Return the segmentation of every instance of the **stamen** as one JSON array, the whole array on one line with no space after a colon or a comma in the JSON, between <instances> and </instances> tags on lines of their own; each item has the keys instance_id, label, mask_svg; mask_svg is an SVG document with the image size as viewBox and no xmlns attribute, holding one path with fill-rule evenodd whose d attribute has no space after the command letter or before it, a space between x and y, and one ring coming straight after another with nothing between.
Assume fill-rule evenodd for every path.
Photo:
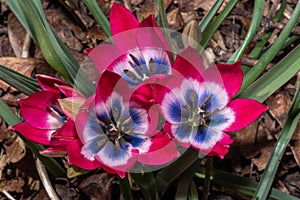
<instances>
[{"instance_id":1,"label":"stamen","mask_svg":"<svg viewBox=\"0 0 300 200\"><path fill-rule=\"evenodd\" d=\"M187 105L183 105L182 107L188 111L192 110L191 109L191 106Z\"/></svg>"},{"instance_id":2,"label":"stamen","mask_svg":"<svg viewBox=\"0 0 300 200\"><path fill-rule=\"evenodd\" d=\"M192 90L189 95L190 100L193 104L196 100L196 94L194 90Z\"/></svg>"},{"instance_id":3,"label":"stamen","mask_svg":"<svg viewBox=\"0 0 300 200\"><path fill-rule=\"evenodd\" d=\"M117 140L114 141L116 146L117 147L119 148L120 146L120 142Z\"/></svg>"},{"instance_id":4,"label":"stamen","mask_svg":"<svg viewBox=\"0 0 300 200\"><path fill-rule=\"evenodd\" d=\"M123 125L126 125L130 123L132 119L133 118L129 117L123 122Z\"/></svg>"},{"instance_id":5,"label":"stamen","mask_svg":"<svg viewBox=\"0 0 300 200\"><path fill-rule=\"evenodd\" d=\"M219 112L221 110L217 109L212 112L205 115L205 117L208 117L213 115Z\"/></svg>"},{"instance_id":6,"label":"stamen","mask_svg":"<svg viewBox=\"0 0 300 200\"><path fill-rule=\"evenodd\" d=\"M96 120L98 121L96 121L98 125L102 127L105 126L105 123L101 121L98 119Z\"/></svg>"},{"instance_id":7,"label":"stamen","mask_svg":"<svg viewBox=\"0 0 300 200\"><path fill-rule=\"evenodd\" d=\"M134 55L130 54L129 55L137 66L141 69L139 70L142 70L142 67L140 62L139 61Z\"/></svg>"},{"instance_id":8,"label":"stamen","mask_svg":"<svg viewBox=\"0 0 300 200\"><path fill-rule=\"evenodd\" d=\"M114 107L112 109L112 113L114 120L114 121L118 121L119 116L119 112L118 108Z\"/></svg>"},{"instance_id":9,"label":"stamen","mask_svg":"<svg viewBox=\"0 0 300 200\"><path fill-rule=\"evenodd\" d=\"M205 104L211 99L212 95L212 94L207 97L206 98L204 101L204 105Z\"/></svg>"},{"instance_id":10,"label":"stamen","mask_svg":"<svg viewBox=\"0 0 300 200\"><path fill-rule=\"evenodd\" d=\"M106 142L106 140L104 139L101 140L96 143L96 146L103 146Z\"/></svg>"},{"instance_id":11,"label":"stamen","mask_svg":"<svg viewBox=\"0 0 300 200\"><path fill-rule=\"evenodd\" d=\"M154 71L154 60L152 57L149 62L149 69L151 75Z\"/></svg>"},{"instance_id":12,"label":"stamen","mask_svg":"<svg viewBox=\"0 0 300 200\"><path fill-rule=\"evenodd\" d=\"M126 75L133 80L137 80L137 78L134 73L126 69L123 70Z\"/></svg>"}]
</instances>

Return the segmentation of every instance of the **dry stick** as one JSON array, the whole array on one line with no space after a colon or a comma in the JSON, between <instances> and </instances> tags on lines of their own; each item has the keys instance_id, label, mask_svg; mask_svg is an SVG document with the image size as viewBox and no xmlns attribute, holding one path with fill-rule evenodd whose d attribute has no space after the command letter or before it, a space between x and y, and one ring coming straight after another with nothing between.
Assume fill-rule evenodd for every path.
<instances>
[{"instance_id":1,"label":"dry stick","mask_svg":"<svg viewBox=\"0 0 300 200\"><path fill-rule=\"evenodd\" d=\"M31 38L29 34L27 32L25 38L24 43L22 49L21 59L22 58L28 58L29 56L29 50L31 43Z\"/></svg>"},{"instance_id":2,"label":"dry stick","mask_svg":"<svg viewBox=\"0 0 300 200\"><path fill-rule=\"evenodd\" d=\"M50 181L45 167L42 163L37 157L36 159L36 168L38 172L40 178L47 193L51 200L60 200L59 196L56 193L52 186Z\"/></svg>"},{"instance_id":3,"label":"dry stick","mask_svg":"<svg viewBox=\"0 0 300 200\"><path fill-rule=\"evenodd\" d=\"M5 190L3 190L2 193L10 200L15 200L15 198L9 194L9 192Z\"/></svg>"}]
</instances>

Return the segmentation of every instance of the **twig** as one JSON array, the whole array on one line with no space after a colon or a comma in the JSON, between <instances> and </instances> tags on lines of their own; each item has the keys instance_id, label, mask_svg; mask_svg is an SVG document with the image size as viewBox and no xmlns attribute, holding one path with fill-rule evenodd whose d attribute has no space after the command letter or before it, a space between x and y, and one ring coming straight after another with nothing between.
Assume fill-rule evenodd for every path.
<instances>
[{"instance_id":1,"label":"twig","mask_svg":"<svg viewBox=\"0 0 300 200\"><path fill-rule=\"evenodd\" d=\"M39 159L37 157L36 162L36 168L38 172L40 178L47 193L51 200L60 200L59 196L56 193L52 186L50 181L45 167Z\"/></svg>"},{"instance_id":2,"label":"twig","mask_svg":"<svg viewBox=\"0 0 300 200\"><path fill-rule=\"evenodd\" d=\"M29 51L31 43L31 38L29 34L27 33L25 37L24 44L23 43L21 58L28 58L29 56Z\"/></svg>"},{"instance_id":3,"label":"twig","mask_svg":"<svg viewBox=\"0 0 300 200\"><path fill-rule=\"evenodd\" d=\"M9 192L5 190L3 190L2 193L10 200L15 200L15 198L9 194Z\"/></svg>"}]
</instances>

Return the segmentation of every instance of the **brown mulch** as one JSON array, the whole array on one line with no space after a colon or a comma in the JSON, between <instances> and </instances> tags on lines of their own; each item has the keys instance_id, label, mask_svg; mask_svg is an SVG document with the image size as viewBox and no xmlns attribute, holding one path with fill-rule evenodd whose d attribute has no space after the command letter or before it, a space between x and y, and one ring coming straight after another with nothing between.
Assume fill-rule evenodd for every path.
<instances>
[{"instance_id":1,"label":"brown mulch","mask_svg":"<svg viewBox=\"0 0 300 200\"><path fill-rule=\"evenodd\" d=\"M228 156L224 160L216 159L214 165L218 168L259 182L287 116L295 90L295 81L300 78L299 75L288 82L265 102L270 110L252 124L244 129L237 132L234 137L235 141ZM47 195L35 169L35 162L31 152L27 149L22 140L9 130L5 122L0 116L0 200L7 199L5 191L17 199L48 199ZM69 48L78 62L82 64L86 62L86 57L83 53L84 49L95 46L106 38L104 33L82 1L78 0L61 0L57 1L43 0L43 7L48 21ZM47 63L38 47L31 41L26 38L26 31L6 5L4 0L0 0L0 64L15 70L29 77L33 77L37 74L46 74L54 76L59 76ZM222 24L210 42L207 51L212 52L216 63L226 62L242 43L250 24L253 11L253 1L242 0L238 3L236 7ZM97 171L72 179L58 179L51 177L52 182L61 199L123 199L119 195L118 180L113 176L102 171ZM295 133L285 153L276 176L273 186L284 192L300 198L300 122ZM171 29L181 32L187 23L193 20L199 22L216 1L197 0L193 1L177 0L165 0L168 21ZM252 66L258 61L247 57L264 33L271 31L272 35L267 43L271 44L274 42L287 22L298 0L287 0L287 7L283 17L279 23L274 23L270 20L275 14L275 10L281 5L279 0L269 0L265 2L264 18L257 34L252 41L242 59L243 64ZM123 3L141 20L150 14L159 12L156 5L150 1L140 0L124 0ZM0 96L16 113L18 108L17 99L25 98L26 96L10 86L0 81ZM213 187L211 199L252 199L223 188ZM108 16L111 3L110 0L97 0L104 12ZM294 45L280 52L269 67L271 67L292 49ZM294 30L296 34L298 30Z\"/></svg>"}]
</instances>

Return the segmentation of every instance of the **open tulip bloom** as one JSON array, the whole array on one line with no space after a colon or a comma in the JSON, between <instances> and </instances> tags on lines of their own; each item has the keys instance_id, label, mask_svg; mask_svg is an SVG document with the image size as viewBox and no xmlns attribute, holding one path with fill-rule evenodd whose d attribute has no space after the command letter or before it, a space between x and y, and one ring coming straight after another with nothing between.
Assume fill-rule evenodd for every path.
<instances>
[{"instance_id":1,"label":"open tulip bloom","mask_svg":"<svg viewBox=\"0 0 300 200\"><path fill-rule=\"evenodd\" d=\"M92 170L101 167L111 173L117 174L121 177L125 177L126 172L141 172L140 166L164 166L180 156L180 149L194 148L204 155L224 157L227 153L230 145L233 141L228 133L238 130L248 125L260 116L267 108L259 102L249 99L233 98L240 88L243 78L240 61L233 64L220 64L204 68L199 54L195 49L188 47L178 54L173 63L168 43L155 21L153 14L139 23L132 13L120 5L113 3L110 15L110 21L113 44L102 44L86 51L94 63L99 75L95 94L88 98L83 97L69 86L63 82L53 78L38 76L42 91L33 94L26 99L19 101L22 115L25 121L12 127L29 139L37 143L52 146L42 152L49 155L68 155L68 163L87 170ZM71 113L68 106L69 102L77 102L76 111Z\"/></svg>"}]
</instances>

